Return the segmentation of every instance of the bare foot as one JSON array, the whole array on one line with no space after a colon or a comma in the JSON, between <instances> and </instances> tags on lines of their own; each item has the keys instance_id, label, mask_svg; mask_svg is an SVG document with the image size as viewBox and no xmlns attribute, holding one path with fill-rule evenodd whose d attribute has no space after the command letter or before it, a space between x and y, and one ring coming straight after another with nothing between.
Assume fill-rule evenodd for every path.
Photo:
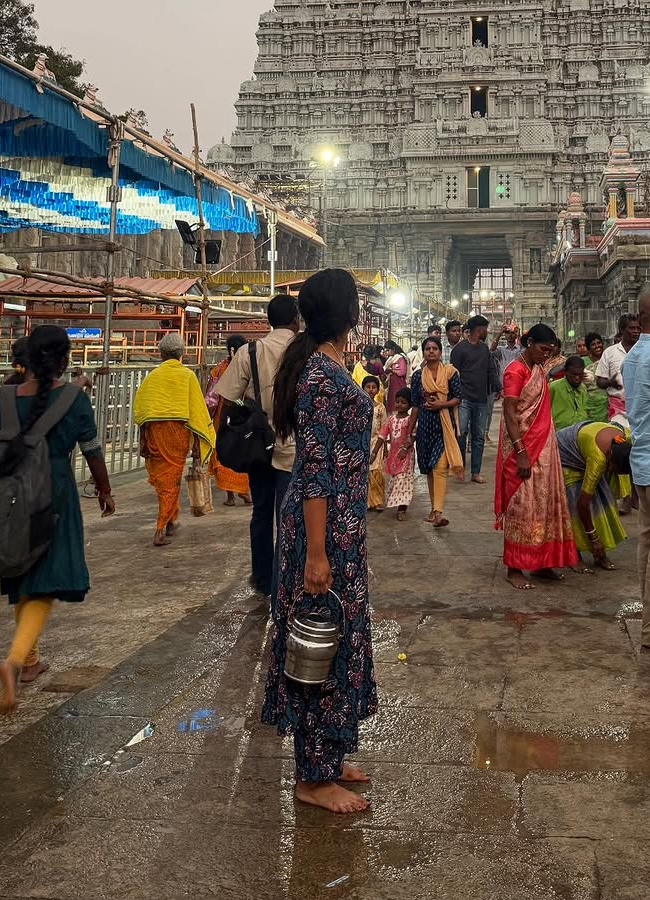
<instances>
[{"instance_id":1,"label":"bare foot","mask_svg":"<svg viewBox=\"0 0 650 900\"><path fill-rule=\"evenodd\" d=\"M406 520L406 511L399 510L397 514L397 520L401 522Z\"/></svg>"},{"instance_id":2,"label":"bare foot","mask_svg":"<svg viewBox=\"0 0 650 900\"><path fill-rule=\"evenodd\" d=\"M222 504L227 507L235 507L236 505L234 498L232 499L228 499Z\"/></svg>"},{"instance_id":3,"label":"bare foot","mask_svg":"<svg viewBox=\"0 0 650 900\"><path fill-rule=\"evenodd\" d=\"M551 568L543 568L532 572L531 573L532 576L541 579L553 581L564 581L566 577L562 574L557 572Z\"/></svg>"},{"instance_id":4,"label":"bare foot","mask_svg":"<svg viewBox=\"0 0 650 900\"><path fill-rule=\"evenodd\" d=\"M600 568L606 571L615 571L617 568L615 564L613 563L605 556L605 557L599 560L595 560L595 565Z\"/></svg>"},{"instance_id":5,"label":"bare foot","mask_svg":"<svg viewBox=\"0 0 650 900\"><path fill-rule=\"evenodd\" d=\"M429 516L423 521L433 524L436 522L438 515L437 511L431 510Z\"/></svg>"},{"instance_id":6,"label":"bare foot","mask_svg":"<svg viewBox=\"0 0 650 900\"><path fill-rule=\"evenodd\" d=\"M0 662L0 684L2 687L2 695L0 698L0 715L4 715L12 712L15 707L15 693L16 671L8 661Z\"/></svg>"},{"instance_id":7,"label":"bare foot","mask_svg":"<svg viewBox=\"0 0 650 900\"><path fill-rule=\"evenodd\" d=\"M583 563L576 566L572 566L571 569L574 573L582 575L591 575L595 574L594 570L587 566Z\"/></svg>"},{"instance_id":8,"label":"bare foot","mask_svg":"<svg viewBox=\"0 0 650 900\"><path fill-rule=\"evenodd\" d=\"M253 502L251 496L248 494L239 494L238 496L244 501L245 505L252 505Z\"/></svg>"},{"instance_id":9,"label":"bare foot","mask_svg":"<svg viewBox=\"0 0 650 900\"><path fill-rule=\"evenodd\" d=\"M154 541L153 540L154 546L159 547L168 545L171 542L166 538L165 529L158 529L155 534Z\"/></svg>"},{"instance_id":10,"label":"bare foot","mask_svg":"<svg viewBox=\"0 0 650 900\"><path fill-rule=\"evenodd\" d=\"M179 531L180 527L180 523L176 522L171 522L167 524L165 531L166 536L171 537L175 535Z\"/></svg>"},{"instance_id":11,"label":"bare foot","mask_svg":"<svg viewBox=\"0 0 650 900\"><path fill-rule=\"evenodd\" d=\"M308 783L297 781L295 791L295 795L297 799L305 803L319 807L338 814L345 814L359 812L367 809L370 804L365 798L332 782Z\"/></svg>"},{"instance_id":12,"label":"bare foot","mask_svg":"<svg viewBox=\"0 0 650 900\"><path fill-rule=\"evenodd\" d=\"M337 780L341 782L362 783L367 783L371 781L370 777L360 768L345 763L344 762L342 776Z\"/></svg>"},{"instance_id":13,"label":"bare foot","mask_svg":"<svg viewBox=\"0 0 650 900\"><path fill-rule=\"evenodd\" d=\"M434 527L438 528L445 527L449 526L449 520L441 513L437 513L436 520L434 523Z\"/></svg>"},{"instance_id":14,"label":"bare foot","mask_svg":"<svg viewBox=\"0 0 650 900\"><path fill-rule=\"evenodd\" d=\"M508 569L507 581L516 588L522 590L531 590L536 589L534 585L530 583L521 570Z\"/></svg>"},{"instance_id":15,"label":"bare foot","mask_svg":"<svg viewBox=\"0 0 650 900\"><path fill-rule=\"evenodd\" d=\"M473 475L471 479L474 483L480 484L482 485L486 483L486 479L481 475L479 474L477 475Z\"/></svg>"},{"instance_id":16,"label":"bare foot","mask_svg":"<svg viewBox=\"0 0 650 900\"><path fill-rule=\"evenodd\" d=\"M464 483L465 481L465 472L463 471L455 475L456 481L459 483Z\"/></svg>"},{"instance_id":17,"label":"bare foot","mask_svg":"<svg viewBox=\"0 0 650 900\"><path fill-rule=\"evenodd\" d=\"M21 683L32 683L42 674L49 670L49 665L39 660L37 663L29 666L23 666L21 670L19 679Z\"/></svg>"}]
</instances>

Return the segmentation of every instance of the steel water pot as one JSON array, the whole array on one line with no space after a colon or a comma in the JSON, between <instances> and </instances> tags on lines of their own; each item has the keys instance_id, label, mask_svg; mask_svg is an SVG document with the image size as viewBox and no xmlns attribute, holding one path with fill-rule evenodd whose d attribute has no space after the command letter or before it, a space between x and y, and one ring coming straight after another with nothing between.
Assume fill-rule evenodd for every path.
<instances>
[{"instance_id":1,"label":"steel water pot","mask_svg":"<svg viewBox=\"0 0 650 900\"><path fill-rule=\"evenodd\" d=\"M307 685L315 685L324 683L329 675L332 663L337 654L341 638L341 627L324 613L301 613L288 622L288 627L284 673L290 680ZM330 592L340 604L343 615L343 624L345 621L343 608L340 598L331 589Z\"/></svg>"}]
</instances>

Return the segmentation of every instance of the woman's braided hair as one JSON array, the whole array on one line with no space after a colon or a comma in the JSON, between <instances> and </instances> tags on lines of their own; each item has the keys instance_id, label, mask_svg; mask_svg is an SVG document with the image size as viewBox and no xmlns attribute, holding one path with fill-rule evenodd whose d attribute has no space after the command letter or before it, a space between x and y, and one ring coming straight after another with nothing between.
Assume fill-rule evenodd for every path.
<instances>
[{"instance_id":1,"label":"woman's braided hair","mask_svg":"<svg viewBox=\"0 0 650 900\"><path fill-rule=\"evenodd\" d=\"M27 433L46 410L49 393L55 380L60 377L67 367L70 348L70 342L67 334L63 328L53 325L43 325L34 329L28 339L28 354L30 370L38 382L38 389L33 402L30 414L22 429L22 435Z\"/></svg>"}]
</instances>

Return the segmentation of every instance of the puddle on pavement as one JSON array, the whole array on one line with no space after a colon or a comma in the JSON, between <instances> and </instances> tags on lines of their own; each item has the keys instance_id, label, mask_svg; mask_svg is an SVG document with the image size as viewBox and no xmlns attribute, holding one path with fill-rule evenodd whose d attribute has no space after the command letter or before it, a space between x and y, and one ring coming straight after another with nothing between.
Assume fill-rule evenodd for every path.
<instances>
[{"instance_id":1,"label":"puddle on pavement","mask_svg":"<svg viewBox=\"0 0 650 900\"><path fill-rule=\"evenodd\" d=\"M224 718L218 714L215 709L207 708L194 710L188 717L180 720L177 724L176 729L178 733L192 733L213 731L224 722Z\"/></svg>"},{"instance_id":2,"label":"puddle on pavement","mask_svg":"<svg viewBox=\"0 0 650 900\"><path fill-rule=\"evenodd\" d=\"M601 773L614 771L650 774L650 732L628 724L568 730L562 734L548 732L532 732L510 723L497 721L488 713L482 712L477 715L473 765L478 768L514 773L519 782L532 771L556 771Z\"/></svg>"}]
</instances>

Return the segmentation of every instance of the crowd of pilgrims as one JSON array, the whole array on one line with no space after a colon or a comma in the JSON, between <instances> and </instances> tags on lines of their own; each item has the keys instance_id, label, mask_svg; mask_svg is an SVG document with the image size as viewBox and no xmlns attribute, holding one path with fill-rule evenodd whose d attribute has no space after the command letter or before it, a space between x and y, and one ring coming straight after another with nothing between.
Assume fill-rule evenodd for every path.
<instances>
[{"instance_id":1,"label":"crowd of pilgrims","mask_svg":"<svg viewBox=\"0 0 650 900\"><path fill-rule=\"evenodd\" d=\"M397 507L397 519L403 521L413 496L415 465L427 479L431 506L427 521L438 528L450 525L444 510L449 475L462 484L468 476L473 483L486 484L482 471L484 445L489 442L495 401L502 400L495 479L495 526L504 530L504 558L510 582L518 588L531 590L535 583L523 573L561 581L561 568L573 567L584 573L593 572L582 554L591 553L594 565L610 571L616 567L607 554L627 537L620 518L639 506L630 475L631 439L621 372L624 358L641 334L637 315L621 316L618 333L609 348L599 333L589 331L567 354L551 328L539 323L522 336L514 322L502 324L489 344L489 320L475 315L464 325L454 320L446 322L444 338L440 325L432 325L420 346L414 345L408 353L390 340L384 348L367 346L351 375L374 401L368 509L377 512Z\"/></svg>"},{"instance_id":2,"label":"crowd of pilgrims","mask_svg":"<svg viewBox=\"0 0 650 900\"><path fill-rule=\"evenodd\" d=\"M639 316L623 315L617 340L608 348L600 334L590 333L567 356L551 327L538 323L521 336L514 323L501 325L488 343L489 322L482 316L445 323L444 338L437 324L407 353L394 340L365 350L350 372L348 352L360 316L359 298L353 276L343 269L324 269L306 280L297 302L286 294L272 298L267 309L271 332L252 346L239 336L229 337L227 358L214 367L206 395L193 372L182 363L184 346L181 335L169 333L160 343L161 364L146 377L134 400L134 416L141 428L141 451L159 502L154 545L163 548L178 534L179 494L188 455L212 474L229 508L239 499L251 507L251 586L269 598L272 621L270 658L261 720L294 739L297 799L339 814L363 811L370 802L350 785L371 780L363 769L345 760L358 749L358 724L377 710L369 605L366 545L366 517L390 507L403 522L413 499L415 465L427 480L430 503L427 527L448 528L445 506L448 484L468 482L463 490L484 491L483 456L496 400L501 402L494 494L495 527L503 530L506 576L515 589L530 590L537 578L562 579L562 569L615 568L608 554L626 537L620 518L638 504L642 527L639 548L642 594L650 544L650 418L639 413L649 407L645 354L650 344L650 291L639 295ZM17 680L31 681L42 672L37 643L54 599L80 603L89 591L79 500L68 458L77 442L90 464L102 515L111 515L115 507L89 400L81 382L77 401L48 436L55 504L60 517L53 545L23 578L2 580L2 590L16 610L16 627L9 653L0 666L0 711L9 712L15 704ZM31 333L14 375L18 413L25 433L52 402L63 385L71 348L66 333L55 326L44 326ZM259 373L259 402L275 428L276 442L269 466L248 476L224 468L215 452L216 436L234 403L255 397L254 366ZM320 685L298 684L285 674L287 639L293 620L316 610L341 624L339 648L328 678ZM650 645L650 618L644 609L643 643Z\"/></svg>"}]
</instances>

